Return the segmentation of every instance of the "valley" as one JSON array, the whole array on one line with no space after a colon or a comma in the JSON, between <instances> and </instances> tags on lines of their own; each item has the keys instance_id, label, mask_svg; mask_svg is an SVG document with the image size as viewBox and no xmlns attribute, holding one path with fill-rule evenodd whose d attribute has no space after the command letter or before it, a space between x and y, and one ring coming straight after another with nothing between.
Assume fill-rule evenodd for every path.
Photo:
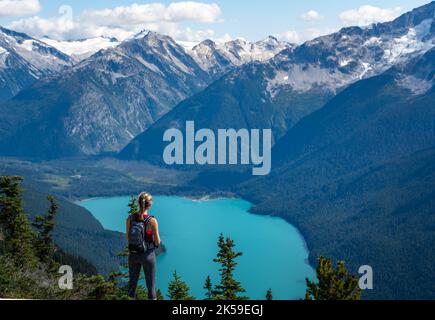
<instances>
[{"instance_id":1,"label":"valley","mask_svg":"<svg viewBox=\"0 0 435 320\"><path fill-rule=\"evenodd\" d=\"M169 36L150 31L143 31L124 41L103 39L77 43L46 42L4 28L0 29L0 174L24 176L26 210L32 216L46 209L45 198L50 193L58 198L62 209L54 238L62 249L85 259L105 275L119 267L118 253L125 243L120 228L105 229L104 222L74 202L97 198L111 199L147 191L168 201L177 197L243 199L251 204L244 210L256 214L252 219L280 217L300 231L307 243L310 265L315 266L319 255L346 261L353 272L363 265L373 266L376 289L362 294L365 299L428 299L434 298L435 154L435 1L406 13L391 21L363 27L353 26L298 44L282 42L271 36L262 41L250 42L239 39L219 44L207 39L188 50ZM165 149L173 137L164 137L168 130L182 134L187 122L210 133L226 128L239 132L270 130L270 145L261 145L271 152L265 176L253 176L254 163L233 161L249 154L242 148L231 148L220 161L203 156L197 162L195 150L209 151L194 134L181 138L179 156L165 163ZM65 52L78 45L83 56L70 56ZM96 241L109 250L92 248ZM82 48L85 43L91 44L88 52Z\"/></svg>"}]
</instances>

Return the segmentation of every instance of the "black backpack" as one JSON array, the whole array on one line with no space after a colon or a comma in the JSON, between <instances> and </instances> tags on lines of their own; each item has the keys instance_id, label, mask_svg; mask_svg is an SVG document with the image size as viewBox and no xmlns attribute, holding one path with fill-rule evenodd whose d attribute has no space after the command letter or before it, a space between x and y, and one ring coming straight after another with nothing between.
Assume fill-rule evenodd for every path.
<instances>
[{"instance_id":1,"label":"black backpack","mask_svg":"<svg viewBox=\"0 0 435 320\"><path fill-rule=\"evenodd\" d=\"M128 247L130 253L144 253L154 248L153 243L151 242L147 242L145 238L146 228L149 222L154 216L149 216L143 221L136 221L133 215L130 218L130 226L128 238L129 242Z\"/></svg>"}]
</instances>

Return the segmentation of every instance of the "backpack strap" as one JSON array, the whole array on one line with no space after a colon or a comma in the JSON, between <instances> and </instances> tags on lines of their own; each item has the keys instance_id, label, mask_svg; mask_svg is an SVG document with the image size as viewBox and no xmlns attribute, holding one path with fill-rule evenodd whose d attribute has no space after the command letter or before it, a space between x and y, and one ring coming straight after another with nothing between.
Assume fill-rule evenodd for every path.
<instances>
[{"instance_id":1,"label":"backpack strap","mask_svg":"<svg viewBox=\"0 0 435 320\"><path fill-rule=\"evenodd\" d=\"M151 219L155 217L153 216L149 216L143 221L144 225L144 231L145 235L146 233L147 226Z\"/></svg>"},{"instance_id":2,"label":"backpack strap","mask_svg":"<svg viewBox=\"0 0 435 320\"><path fill-rule=\"evenodd\" d=\"M151 219L155 217L153 216L148 216L144 221L145 229Z\"/></svg>"},{"instance_id":3,"label":"backpack strap","mask_svg":"<svg viewBox=\"0 0 435 320\"><path fill-rule=\"evenodd\" d=\"M144 239L146 242L146 232L147 226L150 221L150 220L154 218L154 216L148 216L144 221Z\"/></svg>"}]
</instances>

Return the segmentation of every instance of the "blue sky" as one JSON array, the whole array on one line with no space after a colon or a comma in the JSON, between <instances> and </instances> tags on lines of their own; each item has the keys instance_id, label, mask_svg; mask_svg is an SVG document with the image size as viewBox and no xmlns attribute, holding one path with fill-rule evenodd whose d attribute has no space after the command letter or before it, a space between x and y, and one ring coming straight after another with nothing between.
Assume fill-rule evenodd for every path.
<instances>
[{"instance_id":1,"label":"blue sky","mask_svg":"<svg viewBox=\"0 0 435 320\"><path fill-rule=\"evenodd\" d=\"M81 38L102 35L124 38L142 29L148 29L167 34L181 41L198 42L206 38L222 41L226 39L241 37L251 41L262 39L271 34L290 41L301 42L319 35L330 33L346 25L363 25L369 23L390 20L402 13L430 2L426 0L385 0L381 1L359 0L297 0L251 0L247 1L237 0L201 0L193 2L174 1L84 0L67 1L63 0L0 0L0 24L39 37L46 35L53 38L66 39ZM70 7L72 11L67 7L59 13L59 8L66 5Z\"/></svg>"}]
</instances>

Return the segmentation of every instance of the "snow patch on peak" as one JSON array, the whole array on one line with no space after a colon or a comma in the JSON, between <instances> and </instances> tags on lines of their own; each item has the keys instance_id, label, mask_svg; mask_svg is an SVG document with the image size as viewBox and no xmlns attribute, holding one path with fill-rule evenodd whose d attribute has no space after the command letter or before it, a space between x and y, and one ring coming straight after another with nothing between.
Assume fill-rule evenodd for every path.
<instances>
[{"instance_id":1,"label":"snow patch on peak","mask_svg":"<svg viewBox=\"0 0 435 320\"><path fill-rule=\"evenodd\" d=\"M206 40L194 47L189 51L191 55L202 68L207 71L213 68L217 68L222 67L224 70L229 65L219 66L219 62L215 59L210 60L210 58L219 56L222 57L233 66L240 66L247 63L255 61L263 62L270 59L280 52L292 46L292 45L286 42L281 42L271 35L267 38L257 42L249 42L243 39L238 39L218 44L210 40Z\"/></svg>"},{"instance_id":2,"label":"snow patch on peak","mask_svg":"<svg viewBox=\"0 0 435 320\"><path fill-rule=\"evenodd\" d=\"M85 59L89 57L100 50L105 49L111 48L116 46L120 43L117 39L113 38L101 37L95 37L97 38L92 38L80 40L64 41L55 40L47 38L41 39L42 41L64 53L74 58L79 61Z\"/></svg>"},{"instance_id":3,"label":"snow patch on peak","mask_svg":"<svg viewBox=\"0 0 435 320\"><path fill-rule=\"evenodd\" d=\"M293 90L300 93L306 92L310 90L315 86L320 86L331 91L335 91L335 89L346 84L346 79L342 77L339 73L314 65L308 65L304 66L300 65L293 65L288 71L278 70L273 78L268 80L267 85L267 90L273 99L279 91L284 87L289 87Z\"/></svg>"},{"instance_id":4,"label":"snow patch on peak","mask_svg":"<svg viewBox=\"0 0 435 320\"><path fill-rule=\"evenodd\" d=\"M209 39L208 39L201 42L193 47L192 50L196 50L197 49L199 50L205 48L214 48L218 45L215 42Z\"/></svg>"},{"instance_id":5,"label":"snow patch on peak","mask_svg":"<svg viewBox=\"0 0 435 320\"><path fill-rule=\"evenodd\" d=\"M0 45L12 55L17 56L26 61L30 66L31 64L30 71L37 79L42 74L60 71L63 67L72 65L72 60L68 55L45 43L30 37L25 34L19 33L6 29L0 27Z\"/></svg>"},{"instance_id":6,"label":"snow patch on peak","mask_svg":"<svg viewBox=\"0 0 435 320\"><path fill-rule=\"evenodd\" d=\"M382 39L378 37L372 37L370 38L366 41L365 41L363 45L366 46L374 45L378 44L382 42Z\"/></svg>"},{"instance_id":7,"label":"snow patch on peak","mask_svg":"<svg viewBox=\"0 0 435 320\"><path fill-rule=\"evenodd\" d=\"M362 80L369 72L373 70L371 66L370 67L370 63L365 62L361 62L362 71L361 72L359 76L359 79Z\"/></svg>"},{"instance_id":8,"label":"snow patch on peak","mask_svg":"<svg viewBox=\"0 0 435 320\"><path fill-rule=\"evenodd\" d=\"M135 35L134 36L133 38L137 39L141 39L149 35L152 32L149 30L143 30L141 31Z\"/></svg>"},{"instance_id":9,"label":"snow patch on peak","mask_svg":"<svg viewBox=\"0 0 435 320\"><path fill-rule=\"evenodd\" d=\"M171 37L157 33L152 31L148 31L144 36L135 37L135 39L143 39L148 45L153 46L157 46L161 43L170 43L175 46L179 46L178 45Z\"/></svg>"},{"instance_id":10,"label":"snow patch on peak","mask_svg":"<svg viewBox=\"0 0 435 320\"><path fill-rule=\"evenodd\" d=\"M9 54L7 50L0 46L0 70L6 67L6 60Z\"/></svg>"},{"instance_id":11,"label":"snow patch on peak","mask_svg":"<svg viewBox=\"0 0 435 320\"><path fill-rule=\"evenodd\" d=\"M420 52L429 50L434 45L433 40L429 41L424 41L425 37L429 35L433 21L433 19L425 19L418 25L413 28L410 28L408 32L404 35L398 38L393 39L389 46L384 50L384 59L391 63L396 63L403 56L405 56L415 52Z\"/></svg>"},{"instance_id":12,"label":"snow patch on peak","mask_svg":"<svg viewBox=\"0 0 435 320\"><path fill-rule=\"evenodd\" d=\"M414 95L420 95L425 93L432 88L433 84L433 80L428 80L420 79L414 76L410 75L408 75L397 80L398 85L402 87L403 88L410 90L413 94Z\"/></svg>"},{"instance_id":13,"label":"snow patch on peak","mask_svg":"<svg viewBox=\"0 0 435 320\"><path fill-rule=\"evenodd\" d=\"M339 62L340 67L344 67L346 66L354 60L351 59L344 59Z\"/></svg>"},{"instance_id":14,"label":"snow patch on peak","mask_svg":"<svg viewBox=\"0 0 435 320\"><path fill-rule=\"evenodd\" d=\"M257 42L257 44L264 44L275 45L279 45L280 43L278 39L276 37L272 36L269 36L265 39Z\"/></svg>"},{"instance_id":15,"label":"snow patch on peak","mask_svg":"<svg viewBox=\"0 0 435 320\"><path fill-rule=\"evenodd\" d=\"M21 44L24 49L28 51L33 51L34 41L32 40L26 40L21 43L23 44Z\"/></svg>"}]
</instances>

